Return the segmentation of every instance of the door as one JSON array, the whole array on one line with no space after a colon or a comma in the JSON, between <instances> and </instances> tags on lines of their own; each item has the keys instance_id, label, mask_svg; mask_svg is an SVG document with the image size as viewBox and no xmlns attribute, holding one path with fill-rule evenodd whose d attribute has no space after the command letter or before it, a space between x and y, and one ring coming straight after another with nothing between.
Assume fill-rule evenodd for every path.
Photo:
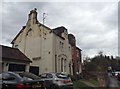
<instances>
[{"instance_id":1,"label":"door","mask_svg":"<svg viewBox=\"0 0 120 89\"><path fill-rule=\"evenodd\" d=\"M30 66L30 68L29 72L30 72L36 75L39 75L39 67L35 66Z\"/></svg>"}]
</instances>

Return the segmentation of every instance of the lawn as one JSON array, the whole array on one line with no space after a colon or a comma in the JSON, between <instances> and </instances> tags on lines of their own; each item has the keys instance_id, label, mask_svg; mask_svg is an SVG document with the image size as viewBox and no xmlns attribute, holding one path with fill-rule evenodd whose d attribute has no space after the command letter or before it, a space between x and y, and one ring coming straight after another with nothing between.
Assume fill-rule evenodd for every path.
<instances>
[{"instance_id":1,"label":"lawn","mask_svg":"<svg viewBox=\"0 0 120 89\"><path fill-rule=\"evenodd\" d=\"M96 79L88 79L90 80L86 80L84 81L89 82L96 86L99 86L98 80Z\"/></svg>"},{"instance_id":2,"label":"lawn","mask_svg":"<svg viewBox=\"0 0 120 89\"><path fill-rule=\"evenodd\" d=\"M73 82L75 89L91 89L93 88L85 84L80 81L75 81Z\"/></svg>"}]
</instances>

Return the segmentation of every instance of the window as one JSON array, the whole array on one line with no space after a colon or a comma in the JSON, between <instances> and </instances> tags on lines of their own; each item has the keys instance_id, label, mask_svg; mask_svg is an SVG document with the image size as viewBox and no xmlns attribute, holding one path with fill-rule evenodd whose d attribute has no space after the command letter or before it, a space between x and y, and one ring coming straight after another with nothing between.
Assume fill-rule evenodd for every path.
<instances>
[{"instance_id":1,"label":"window","mask_svg":"<svg viewBox=\"0 0 120 89\"><path fill-rule=\"evenodd\" d=\"M26 35L30 37L31 35L32 37L32 29L30 28L27 33Z\"/></svg>"},{"instance_id":2,"label":"window","mask_svg":"<svg viewBox=\"0 0 120 89\"><path fill-rule=\"evenodd\" d=\"M47 78L53 78L52 74L47 74Z\"/></svg>"},{"instance_id":3,"label":"window","mask_svg":"<svg viewBox=\"0 0 120 89\"><path fill-rule=\"evenodd\" d=\"M65 58L64 63L64 72L66 72L66 68L67 62Z\"/></svg>"},{"instance_id":4,"label":"window","mask_svg":"<svg viewBox=\"0 0 120 89\"><path fill-rule=\"evenodd\" d=\"M11 73L3 73L2 75L2 79L5 81L9 82L9 81L13 82L12 81L14 82L17 81L16 78L17 75L15 75Z\"/></svg>"},{"instance_id":5,"label":"window","mask_svg":"<svg viewBox=\"0 0 120 89\"><path fill-rule=\"evenodd\" d=\"M61 72L63 72L63 57L61 60Z\"/></svg>"},{"instance_id":6,"label":"window","mask_svg":"<svg viewBox=\"0 0 120 89\"><path fill-rule=\"evenodd\" d=\"M79 57L79 53L77 53L77 57Z\"/></svg>"},{"instance_id":7,"label":"window","mask_svg":"<svg viewBox=\"0 0 120 89\"><path fill-rule=\"evenodd\" d=\"M47 75L46 74L42 74L41 76L40 74L40 78L47 78Z\"/></svg>"},{"instance_id":8,"label":"window","mask_svg":"<svg viewBox=\"0 0 120 89\"><path fill-rule=\"evenodd\" d=\"M18 48L18 45L15 45L15 48Z\"/></svg>"},{"instance_id":9,"label":"window","mask_svg":"<svg viewBox=\"0 0 120 89\"><path fill-rule=\"evenodd\" d=\"M60 59L58 59L58 72L60 72L60 67L61 69L60 63Z\"/></svg>"},{"instance_id":10,"label":"window","mask_svg":"<svg viewBox=\"0 0 120 89\"><path fill-rule=\"evenodd\" d=\"M23 80L34 80L31 78L27 77L23 76Z\"/></svg>"},{"instance_id":11,"label":"window","mask_svg":"<svg viewBox=\"0 0 120 89\"><path fill-rule=\"evenodd\" d=\"M20 72L22 73L17 73L25 80L32 80L41 79L39 77L32 73L28 72Z\"/></svg>"},{"instance_id":12,"label":"window","mask_svg":"<svg viewBox=\"0 0 120 89\"><path fill-rule=\"evenodd\" d=\"M0 80L2 80L2 74L0 74Z\"/></svg>"},{"instance_id":13,"label":"window","mask_svg":"<svg viewBox=\"0 0 120 89\"><path fill-rule=\"evenodd\" d=\"M64 79L69 79L69 77L67 75L59 73L58 73L55 75L59 78Z\"/></svg>"},{"instance_id":14,"label":"window","mask_svg":"<svg viewBox=\"0 0 120 89\"><path fill-rule=\"evenodd\" d=\"M64 43L62 43L62 49L64 47Z\"/></svg>"},{"instance_id":15,"label":"window","mask_svg":"<svg viewBox=\"0 0 120 89\"><path fill-rule=\"evenodd\" d=\"M60 41L59 46L60 50L63 50L64 46L64 43Z\"/></svg>"},{"instance_id":16,"label":"window","mask_svg":"<svg viewBox=\"0 0 120 89\"><path fill-rule=\"evenodd\" d=\"M57 72L57 55L55 55L55 72Z\"/></svg>"},{"instance_id":17,"label":"window","mask_svg":"<svg viewBox=\"0 0 120 89\"><path fill-rule=\"evenodd\" d=\"M70 47L69 45L69 49L70 51Z\"/></svg>"},{"instance_id":18,"label":"window","mask_svg":"<svg viewBox=\"0 0 120 89\"><path fill-rule=\"evenodd\" d=\"M61 40L59 43L59 48L61 48Z\"/></svg>"},{"instance_id":19,"label":"window","mask_svg":"<svg viewBox=\"0 0 120 89\"><path fill-rule=\"evenodd\" d=\"M50 54L50 50L48 53Z\"/></svg>"}]
</instances>

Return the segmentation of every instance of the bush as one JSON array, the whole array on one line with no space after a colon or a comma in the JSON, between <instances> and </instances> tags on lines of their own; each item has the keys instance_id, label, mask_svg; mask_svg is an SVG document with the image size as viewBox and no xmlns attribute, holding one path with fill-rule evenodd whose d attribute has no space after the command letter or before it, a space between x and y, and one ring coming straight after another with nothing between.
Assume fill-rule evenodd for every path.
<instances>
[{"instance_id":1,"label":"bush","mask_svg":"<svg viewBox=\"0 0 120 89\"><path fill-rule=\"evenodd\" d=\"M72 81L76 81L77 79L77 77L73 75L68 75L71 79Z\"/></svg>"}]
</instances>

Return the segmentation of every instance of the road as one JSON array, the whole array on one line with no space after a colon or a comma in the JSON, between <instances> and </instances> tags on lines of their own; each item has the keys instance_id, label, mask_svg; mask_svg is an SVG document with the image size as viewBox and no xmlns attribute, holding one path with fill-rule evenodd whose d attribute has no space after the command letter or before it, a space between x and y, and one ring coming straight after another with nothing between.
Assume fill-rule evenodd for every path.
<instances>
[{"instance_id":1,"label":"road","mask_svg":"<svg viewBox=\"0 0 120 89\"><path fill-rule=\"evenodd\" d=\"M119 81L113 76L108 76L108 86L109 88L120 89L120 81Z\"/></svg>"}]
</instances>

